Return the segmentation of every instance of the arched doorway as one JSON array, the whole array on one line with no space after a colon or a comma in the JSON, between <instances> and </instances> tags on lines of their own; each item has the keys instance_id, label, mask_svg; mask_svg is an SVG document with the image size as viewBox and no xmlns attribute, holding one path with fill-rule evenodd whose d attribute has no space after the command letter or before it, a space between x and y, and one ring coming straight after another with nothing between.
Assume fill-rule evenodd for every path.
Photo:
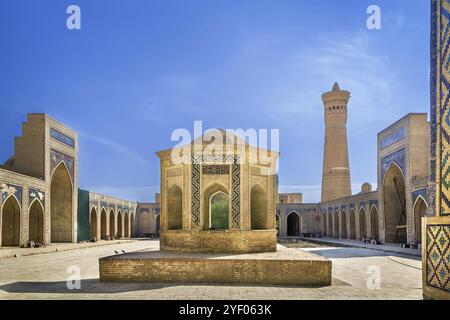
<instances>
[{"instance_id":1,"label":"arched doorway","mask_svg":"<svg viewBox=\"0 0 450 320\"><path fill-rule=\"evenodd\" d=\"M125 236L126 238L130 237L130 217L129 213L125 213L124 215L125 225L124 223L124 228L125 230L124 229Z\"/></svg>"},{"instance_id":2,"label":"arched doorway","mask_svg":"<svg viewBox=\"0 0 450 320\"><path fill-rule=\"evenodd\" d=\"M2 241L1 243L3 247L10 246L20 246L20 208L19 204L17 200L14 196L10 196L3 205L2 212Z\"/></svg>"},{"instance_id":3,"label":"arched doorway","mask_svg":"<svg viewBox=\"0 0 450 320\"><path fill-rule=\"evenodd\" d=\"M90 236L91 240L95 239L96 241L100 240L97 238L97 215L96 210L94 207L91 209L90 216Z\"/></svg>"},{"instance_id":4,"label":"arched doorway","mask_svg":"<svg viewBox=\"0 0 450 320\"><path fill-rule=\"evenodd\" d=\"M427 204L421 196L419 196L416 200L415 204L414 205L414 221L415 235L415 239L416 243L421 243L422 241L422 231L421 233L422 227L422 219L425 215L425 212L427 208Z\"/></svg>"},{"instance_id":5,"label":"arched doorway","mask_svg":"<svg viewBox=\"0 0 450 320\"><path fill-rule=\"evenodd\" d=\"M64 163L60 163L54 171L51 182L51 210L50 214L51 218L51 242L56 243L67 243L72 242L72 184L69 173Z\"/></svg>"},{"instance_id":6,"label":"arched doorway","mask_svg":"<svg viewBox=\"0 0 450 320\"><path fill-rule=\"evenodd\" d=\"M326 222L327 217L325 213L322 213L322 229L321 236L326 236L327 230L327 220Z\"/></svg>"},{"instance_id":7,"label":"arched doorway","mask_svg":"<svg viewBox=\"0 0 450 320\"><path fill-rule=\"evenodd\" d=\"M214 228L220 228L218 229L228 228L230 219L229 217L230 213L229 206L229 200L230 202L228 190L221 184L216 183L207 187L204 192L203 199L204 206L203 207L203 222L202 220L203 228L206 230ZM214 205L214 208L210 207ZM225 200L227 202L225 205Z\"/></svg>"},{"instance_id":8,"label":"arched doorway","mask_svg":"<svg viewBox=\"0 0 450 320\"><path fill-rule=\"evenodd\" d=\"M168 204L167 208L168 214L168 230L175 230L182 229L182 189L177 185L173 185L168 192L168 200L167 198Z\"/></svg>"},{"instance_id":9,"label":"arched doorway","mask_svg":"<svg viewBox=\"0 0 450 320\"><path fill-rule=\"evenodd\" d=\"M328 225L327 234L328 237L332 237L333 236L332 219L332 214L329 212L327 216L327 218L328 222L327 220Z\"/></svg>"},{"instance_id":10,"label":"arched doorway","mask_svg":"<svg viewBox=\"0 0 450 320\"><path fill-rule=\"evenodd\" d=\"M261 230L268 229L267 194L263 188L263 187L259 185L255 185L251 190L251 230Z\"/></svg>"},{"instance_id":11,"label":"arched doorway","mask_svg":"<svg viewBox=\"0 0 450 320\"><path fill-rule=\"evenodd\" d=\"M106 216L106 212L104 208L101 212L101 217L100 221L101 225L101 239L106 240L107 234L107 229L106 220L107 222Z\"/></svg>"},{"instance_id":12,"label":"arched doorway","mask_svg":"<svg viewBox=\"0 0 450 320\"><path fill-rule=\"evenodd\" d=\"M44 219L44 211L42 205L38 200L34 200L31 205L29 211L29 240L33 241L36 243L43 244L44 240L44 225L43 227Z\"/></svg>"},{"instance_id":13,"label":"arched doorway","mask_svg":"<svg viewBox=\"0 0 450 320\"><path fill-rule=\"evenodd\" d=\"M115 226L114 211L111 210L109 214L109 235L111 239L116 238L115 230Z\"/></svg>"},{"instance_id":14,"label":"arched doorway","mask_svg":"<svg viewBox=\"0 0 450 320\"><path fill-rule=\"evenodd\" d=\"M117 238L119 238L119 239L124 237L123 219L121 211L119 211L117 217Z\"/></svg>"},{"instance_id":15,"label":"arched doorway","mask_svg":"<svg viewBox=\"0 0 450 320\"><path fill-rule=\"evenodd\" d=\"M132 213L130 213L130 227L131 231L130 233L130 237L134 237L135 235L135 231L134 214Z\"/></svg>"},{"instance_id":16,"label":"arched doorway","mask_svg":"<svg viewBox=\"0 0 450 320\"><path fill-rule=\"evenodd\" d=\"M343 239L347 239L347 216L345 211L342 211L341 216L341 238Z\"/></svg>"},{"instance_id":17,"label":"arched doorway","mask_svg":"<svg viewBox=\"0 0 450 320\"><path fill-rule=\"evenodd\" d=\"M356 214L355 210L351 209L349 214L350 222L350 239L352 239L356 240Z\"/></svg>"},{"instance_id":18,"label":"arched doorway","mask_svg":"<svg viewBox=\"0 0 450 320\"><path fill-rule=\"evenodd\" d=\"M209 229L220 230L228 229L229 205L229 199L227 195L221 191L218 191L210 197L209 204L209 211L210 209L209 218Z\"/></svg>"},{"instance_id":19,"label":"arched doorway","mask_svg":"<svg viewBox=\"0 0 450 320\"><path fill-rule=\"evenodd\" d=\"M407 224L406 205L405 182L402 171L400 169L394 162L389 168L384 179L383 190L385 226L385 239L386 243L407 243L407 238L406 228Z\"/></svg>"},{"instance_id":20,"label":"arched doorway","mask_svg":"<svg viewBox=\"0 0 450 320\"><path fill-rule=\"evenodd\" d=\"M290 236L300 236L301 232L301 219L297 213L296 212L292 212L288 215L287 220L287 235Z\"/></svg>"},{"instance_id":21,"label":"arched doorway","mask_svg":"<svg viewBox=\"0 0 450 320\"><path fill-rule=\"evenodd\" d=\"M379 227L378 220L379 222L378 212L377 208L374 206L373 205L370 211L370 220L371 234L371 238L377 241L379 240Z\"/></svg>"},{"instance_id":22,"label":"arched doorway","mask_svg":"<svg viewBox=\"0 0 450 320\"><path fill-rule=\"evenodd\" d=\"M339 233L340 227L340 223L339 216L337 211L335 211L334 214L334 236L335 238L339 238L340 234Z\"/></svg>"},{"instance_id":23,"label":"arched doorway","mask_svg":"<svg viewBox=\"0 0 450 320\"><path fill-rule=\"evenodd\" d=\"M366 218L365 209L363 208L361 208L359 212L359 222L360 238L367 238Z\"/></svg>"}]
</instances>

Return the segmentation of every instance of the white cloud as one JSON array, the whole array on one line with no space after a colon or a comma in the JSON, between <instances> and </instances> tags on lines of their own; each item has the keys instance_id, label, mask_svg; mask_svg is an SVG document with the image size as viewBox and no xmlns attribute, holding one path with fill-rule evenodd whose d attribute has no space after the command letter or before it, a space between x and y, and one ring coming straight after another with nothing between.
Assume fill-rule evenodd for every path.
<instances>
[{"instance_id":1,"label":"white cloud","mask_svg":"<svg viewBox=\"0 0 450 320\"><path fill-rule=\"evenodd\" d=\"M339 82L341 89L351 91L352 97L350 102L352 110L351 115L355 125L358 125L359 119L367 121L376 116L380 117L380 106L385 112L387 108L392 108L392 85L395 78L391 71L390 58L376 51L376 47L370 35L365 30L351 34L331 33L318 37L316 42L292 55L287 61L293 74L291 78L295 80L290 83L284 85L283 90L289 94L280 103L280 117L285 117L285 112L296 114L300 117L316 117L321 111L322 102L320 96L326 90L330 90L335 81Z\"/></svg>"},{"instance_id":2,"label":"white cloud","mask_svg":"<svg viewBox=\"0 0 450 320\"><path fill-rule=\"evenodd\" d=\"M148 160L137 154L125 146L118 143L112 140L87 133L82 131L78 131L78 135L83 139L83 138L90 141L103 145L117 152L134 160L143 164L148 164L149 162Z\"/></svg>"}]
</instances>

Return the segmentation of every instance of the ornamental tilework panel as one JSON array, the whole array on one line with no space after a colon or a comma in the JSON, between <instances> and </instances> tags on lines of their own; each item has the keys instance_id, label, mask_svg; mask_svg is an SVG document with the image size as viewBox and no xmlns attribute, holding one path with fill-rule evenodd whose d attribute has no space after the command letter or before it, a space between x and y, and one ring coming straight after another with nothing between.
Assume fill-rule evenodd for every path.
<instances>
[{"instance_id":1,"label":"ornamental tilework panel","mask_svg":"<svg viewBox=\"0 0 450 320\"><path fill-rule=\"evenodd\" d=\"M17 199L19 202L20 206L22 206L22 195L23 191L22 187L10 184L3 184L2 186L1 184L2 196L2 202L4 202L10 195L14 195Z\"/></svg>"},{"instance_id":2,"label":"ornamental tilework panel","mask_svg":"<svg viewBox=\"0 0 450 320\"><path fill-rule=\"evenodd\" d=\"M29 188L29 202L30 204L37 198L41 203L44 208L45 208L45 192L43 192L37 189Z\"/></svg>"},{"instance_id":3,"label":"ornamental tilework panel","mask_svg":"<svg viewBox=\"0 0 450 320\"><path fill-rule=\"evenodd\" d=\"M424 188L416 190L411 193L412 197L412 203L414 204L416 200L420 195L421 197L422 195L423 199L427 200L427 188Z\"/></svg>"},{"instance_id":4,"label":"ornamental tilework panel","mask_svg":"<svg viewBox=\"0 0 450 320\"><path fill-rule=\"evenodd\" d=\"M191 216L192 227L199 227L200 223L200 171L201 165L197 159L193 156L192 163L192 189L191 210L192 218Z\"/></svg>"},{"instance_id":5,"label":"ornamental tilework panel","mask_svg":"<svg viewBox=\"0 0 450 320\"><path fill-rule=\"evenodd\" d=\"M426 231L426 248L427 252L426 267L426 277L427 285L450 292L450 225L428 225Z\"/></svg>"},{"instance_id":6,"label":"ornamental tilework panel","mask_svg":"<svg viewBox=\"0 0 450 320\"><path fill-rule=\"evenodd\" d=\"M73 148L75 147L75 143L73 139L67 136L55 129L51 128L50 131L50 136L54 139L58 140L58 141L67 145Z\"/></svg>"},{"instance_id":7,"label":"ornamental tilework panel","mask_svg":"<svg viewBox=\"0 0 450 320\"><path fill-rule=\"evenodd\" d=\"M404 174L405 174L405 149L403 148L392 153L387 155L381 159L381 176L383 180L385 175L385 174L389 167L393 162L399 166Z\"/></svg>"},{"instance_id":8,"label":"ornamental tilework panel","mask_svg":"<svg viewBox=\"0 0 450 320\"><path fill-rule=\"evenodd\" d=\"M73 181L74 179L74 159L71 157L63 153L53 149L50 150L51 168L51 173L55 169L57 165L59 165L62 161L65 164Z\"/></svg>"},{"instance_id":9,"label":"ornamental tilework panel","mask_svg":"<svg viewBox=\"0 0 450 320\"><path fill-rule=\"evenodd\" d=\"M394 144L395 143L404 139L406 135L405 134L405 127L402 127L400 128L391 134L387 136L381 140L381 148L382 150Z\"/></svg>"},{"instance_id":10,"label":"ornamental tilework panel","mask_svg":"<svg viewBox=\"0 0 450 320\"><path fill-rule=\"evenodd\" d=\"M432 30L436 31L434 40L434 44L436 51L431 53L436 60L433 69L435 78L435 89L434 93L436 117L435 122L440 127L436 127L437 131L437 141L438 157L436 165L439 172L436 178L439 185L440 192L437 192L437 201L441 215L450 215L450 108L449 104L450 94L450 59L448 54L450 46L450 34L449 30L450 26L450 2L447 0L440 0L434 9L437 14L433 19L433 23Z\"/></svg>"},{"instance_id":11,"label":"ornamental tilework panel","mask_svg":"<svg viewBox=\"0 0 450 320\"><path fill-rule=\"evenodd\" d=\"M236 229L240 227L240 165L239 163L240 161L238 157L235 157L232 166L232 228L236 228Z\"/></svg>"}]
</instances>

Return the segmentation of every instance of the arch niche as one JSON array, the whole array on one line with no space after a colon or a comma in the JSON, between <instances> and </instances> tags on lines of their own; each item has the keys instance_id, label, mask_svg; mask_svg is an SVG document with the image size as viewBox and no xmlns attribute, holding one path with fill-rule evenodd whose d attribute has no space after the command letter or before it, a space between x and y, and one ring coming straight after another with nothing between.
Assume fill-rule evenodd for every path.
<instances>
[{"instance_id":1,"label":"arch niche","mask_svg":"<svg viewBox=\"0 0 450 320\"><path fill-rule=\"evenodd\" d=\"M366 219L366 213L364 208L361 208L359 212L359 222L360 238L367 238L367 234Z\"/></svg>"},{"instance_id":2,"label":"arch niche","mask_svg":"<svg viewBox=\"0 0 450 320\"><path fill-rule=\"evenodd\" d=\"M421 233L422 226L422 219L425 215L425 212L427 208L427 204L422 196L418 196L418 197L415 202L413 211L414 213L414 223L415 239L416 243L421 243L422 241L422 231Z\"/></svg>"},{"instance_id":3,"label":"arch niche","mask_svg":"<svg viewBox=\"0 0 450 320\"><path fill-rule=\"evenodd\" d=\"M407 226L406 203L406 193L404 176L401 170L397 164L392 163L386 173L383 184L383 199L385 223L385 239L386 243L406 243L407 239L406 226Z\"/></svg>"},{"instance_id":4,"label":"arch niche","mask_svg":"<svg viewBox=\"0 0 450 320\"><path fill-rule=\"evenodd\" d=\"M251 230L261 230L268 229L268 214L267 197L267 193L261 185L257 184L251 190Z\"/></svg>"},{"instance_id":5,"label":"arch niche","mask_svg":"<svg viewBox=\"0 0 450 320\"><path fill-rule=\"evenodd\" d=\"M168 192L167 206L168 222L167 220L169 230L177 230L182 229L182 189L177 185L173 185Z\"/></svg>"},{"instance_id":6,"label":"arch niche","mask_svg":"<svg viewBox=\"0 0 450 320\"><path fill-rule=\"evenodd\" d=\"M102 208L100 220L101 234L101 239L106 240L107 234L107 226L106 221L107 223L106 210Z\"/></svg>"},{"instance_id":7,"label":"arch niche","mask_svg":"<svg viewBox=\"0 0 450 320\"><path fill-rule=\"evenodd\" d=\"M33 241L37 243L43 244L44 240L44 211L42 204L36 199L32 203L29 210L29 240Z\"/></svg>"},{"instance_id":8,"label":"arch niche","mask_svg":"<svg viewBox=\"0 0 450 320\"><path fill-rule=\"evenodd\" d=\"M206 188L204 194L203 223L203 228L206 230L212 229L213 230L224 230L229 228L230 218L230 202L228 190L222 185L216 183Z\"/></svg>"},{"instance_id":9,"label":"arch niche","mask_svg":"<svg viewBox=\"0 0 450 320\"><path fill-rule=\"evenodd\" d=\"M51 218L51 242L56 243L68 243L72 242L72 183L68 169L62 161L56 168L53 173L51 181L51 210L50 214Z\"/></svg>"},{"instance_id":10,"label":"arch niche","mask_svg":"<svg viewBox=\"0 0 450 320\"><path fill-rule=\"evenodd\" d=\"M2 221L2 228L1 233L2 239L1 243L3 247L10 246L20 246L20 216L21 210L18 202L15 196L10 195L4 203L2 209L1 215Z\"/></svg>"},{"instance_id":11,"label":"arch niche","mask_svg":"<svg viewBox=\"0 0 450 320\"><path fill-rule=\"evenodd\" d=\"M95 208L93 206L90 213L90 236L91 240L95 238L96 240L100 240L98 239L97 238L97 213Z\"/></svg>"},{"instance_id":12,"label":"arch niche","mask_svg":"<svg viewBox=\"0 0 450 320\"><path fill-rule=\"evenodd\" d=\"M300 236L301 230L301 219L298 213L294 211L288 215L287 220L287 235L290 236Z\"/></svg>"}]
</instances>

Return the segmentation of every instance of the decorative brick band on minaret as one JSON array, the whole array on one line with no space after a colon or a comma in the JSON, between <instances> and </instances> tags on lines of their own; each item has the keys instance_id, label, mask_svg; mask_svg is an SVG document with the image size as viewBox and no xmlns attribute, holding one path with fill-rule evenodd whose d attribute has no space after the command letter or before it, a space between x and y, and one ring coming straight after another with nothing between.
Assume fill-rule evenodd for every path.
<instances>
[{"instance_id":1,"label":"decorative brick band on minaret","mask_svg":"<svg viewBox=\"0 0 450 320\"><path fill-rule=\"evenodd\" d=\"M346 123L347 125L347 106L350 96L350 92L340 90L339 85L335 83L332 90L323 94L322 98L324 106L325 134L324 148L323 169L322 186L321 201L323 202L340 198L351 195L351 189L348 150Z\"/></svg>"}]
</instances>

